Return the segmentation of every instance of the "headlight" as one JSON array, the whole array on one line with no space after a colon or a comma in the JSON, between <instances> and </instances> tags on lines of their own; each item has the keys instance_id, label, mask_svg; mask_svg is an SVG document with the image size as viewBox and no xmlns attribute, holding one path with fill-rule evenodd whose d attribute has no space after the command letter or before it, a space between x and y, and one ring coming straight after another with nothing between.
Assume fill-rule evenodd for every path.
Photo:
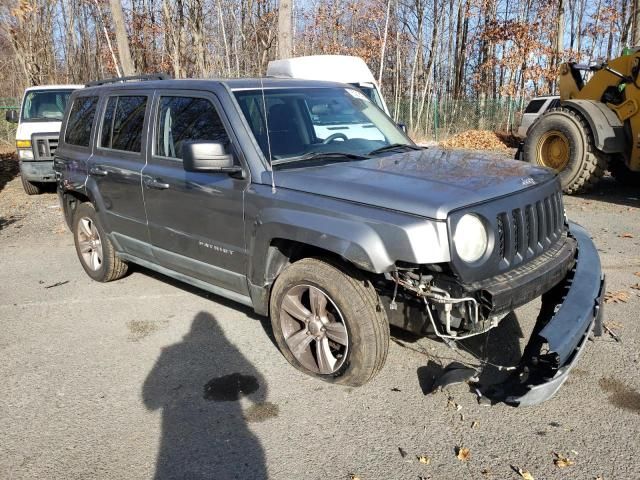
<instances>
[{"instance_id":1,"label":"headlight","mask_svg":"<svg viewBox=\"0 0 640 480\"><path fill-rule=\"evenodd\" d=\"M30 149L18 149L18 158L21 160L32 160L34 159L34 155L32 150Z\"/></svg>"},{"instance_id":2,"label":"headlight","mask_svg":"<svg viewBox=\"0 0 640 480\"><path fill-rule=\"evenodd\" d=\"M482 221L476 215L470 214L465 214L458 222L455 228L454 239L454 246L459 257L464 261L468 263L472 263L480 259L486 253L488 242L487 232Z\"/></svg>"},{"instance_id":3,"label":"headlight","mask_svg":"<svg viewBox=\"0 0 640 480\"><path fill-rule=\"evenodd\" d=\"M16 146L18 149L23 148L31 148L31 141L29 140L16 140Z\"/></svg>"}]
</instances>

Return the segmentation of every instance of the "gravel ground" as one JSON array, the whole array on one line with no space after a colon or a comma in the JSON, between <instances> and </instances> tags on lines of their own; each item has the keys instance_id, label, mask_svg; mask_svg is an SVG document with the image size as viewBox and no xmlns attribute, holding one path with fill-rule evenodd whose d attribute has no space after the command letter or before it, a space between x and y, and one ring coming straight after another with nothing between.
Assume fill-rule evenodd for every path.
<instances>
[{"instance_id":1,"label":"gravel ground","mask_svg":"<svg viewBox=\"0 0 640 480\"><path fill-rule=\"evenodd\" d=\"M529 471L535 479L638 479L640 397L638 314L640 273L640 188L624 189L607 178L593 195L564 199L570 217L588 227L596 240L608 278L608 290L626 301L607 304L606 323L622 342L608 335L590 342L577 368L555 398L537 407L480 406L466 385L424 396L441 366L464 356L432 340L410 338L395 331L386 367L373 381L359 389L336 387L308 378L288 365L271 341L268 323L245 308L137 267L123 280L104 285L90 281L80 266L53 193L30 197L23 193L13 160L0 160L0 379L0 479L94 478L109 479L153 478L226 479L230 478L317 479L512 479L522 478L515 470ZM535 301L510 315L490 338L493 361L515 363L535 318ZM561 468L554 464L554 453L568 457L574 464ZM456 457L457 447L470 449L466 462ZM418 455L428 458L428 464L419 462Z\"/></svg>"}]
</instances>

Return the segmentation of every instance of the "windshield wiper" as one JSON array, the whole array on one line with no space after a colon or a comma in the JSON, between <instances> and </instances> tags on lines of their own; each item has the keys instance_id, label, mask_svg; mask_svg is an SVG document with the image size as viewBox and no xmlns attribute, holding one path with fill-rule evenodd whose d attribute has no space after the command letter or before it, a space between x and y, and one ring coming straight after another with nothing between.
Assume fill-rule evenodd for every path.
<instances>
[{"instance_id":1,"label":"windshield wiper","mask_svg":"<svg viewBox=\"0 0 640 480\"><path fill-rule=\"evenodd\" d=\"M418 146L409 144L393 143L394 144L387 145L374 150L368 153L368 155L373 155L387 151L393 150L401 148L405 148L413 150L423 150L425 147Z\"/></svg>"},{"instance_id":2,"label":"windshield wiper","mask_svg":"<svg viewBox=\"0 0 640 480\"><path fill-rule=\"evenodd\" d=\"M359 160L369 159L370 156L351 153L339 152L310 152L299 156L271 161L273 165L278 165L311 160L324 159Z\"/></svg>"},{"instance_id":3,"label":"windshield wiper","mask_svg":"<svg viewBox=\"0 0 640 480\"><path fill-rule=\"evenodd\" d=\"M62 119L62 117L57 117L39 116L33 116L26 119L27 121L36 120L42 120L57 121L61 121Z\"/></svg>"}]
</instances>

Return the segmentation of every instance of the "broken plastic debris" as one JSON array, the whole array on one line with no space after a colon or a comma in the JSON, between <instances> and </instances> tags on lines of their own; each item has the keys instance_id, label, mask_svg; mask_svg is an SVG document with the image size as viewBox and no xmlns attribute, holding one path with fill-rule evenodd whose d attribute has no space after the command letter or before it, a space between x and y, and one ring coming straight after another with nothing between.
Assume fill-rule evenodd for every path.
<instances>
[{"instance_id":1,"label":"broken plastic debris","mask_svg":"<svg viewBox=\"0 0 640 480\"><path fill-rule=\"evenodd\" d=\"M458 362L451 362L444 370L440 377L436 379L433 388L434 391L446 387L446 386L468 382L475 378L478 372L474 369Z\"/></svg>"}]
</instances>

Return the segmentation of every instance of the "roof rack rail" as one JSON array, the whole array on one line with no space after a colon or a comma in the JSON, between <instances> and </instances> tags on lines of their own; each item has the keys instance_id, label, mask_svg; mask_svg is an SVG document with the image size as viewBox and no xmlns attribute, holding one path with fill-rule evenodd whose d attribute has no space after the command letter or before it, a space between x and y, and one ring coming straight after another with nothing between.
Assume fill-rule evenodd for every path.
<instances>
[{"instance_id":1,"label":"roof rack rail","mask_svg":"<svg viewBox=\"0 0 640 480\"><path fill-rule=\"evenodd\" d=\"M103 85L111 83L125 83L131 81L163 80L168 80L172 78L168 75L163 73L156 74L140 75L135 76L117 77L99 80L94 81L86 83L86 87L96 86Z\"/></svg>"}]
</instances>

